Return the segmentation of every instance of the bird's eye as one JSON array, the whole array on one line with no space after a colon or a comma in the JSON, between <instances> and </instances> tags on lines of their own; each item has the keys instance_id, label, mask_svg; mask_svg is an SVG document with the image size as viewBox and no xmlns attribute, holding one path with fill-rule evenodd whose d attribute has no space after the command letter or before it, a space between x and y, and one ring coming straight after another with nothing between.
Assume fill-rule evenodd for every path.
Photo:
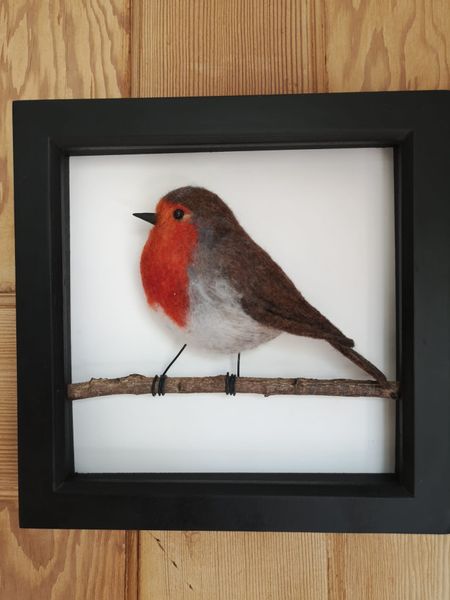
<instances>
[{"instance_id":1,"label":"bird's eye","mask_svg":"<svg viewBox=\"0 0 450 600\"><path fill-rule=\"evenodd\" d=\"M173 217L177 220L181 220L183 217L185 213L184 212L182 209L175 209L173 213Z\"/></svg>"}]
</instances>

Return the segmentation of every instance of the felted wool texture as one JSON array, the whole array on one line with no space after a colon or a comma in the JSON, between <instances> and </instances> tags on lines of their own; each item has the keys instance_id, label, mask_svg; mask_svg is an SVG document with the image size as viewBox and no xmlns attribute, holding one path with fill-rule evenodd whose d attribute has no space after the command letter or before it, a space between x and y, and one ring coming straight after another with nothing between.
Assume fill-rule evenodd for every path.
<instances>
[{"instance_id":1,"label":"felted wool texture","mask_svg":"<svg viewBox=\"0 0 450 600\"><path fill-rule=\"evenodd\" d=\"M376 378L381 374L375 366L351 349L355 344L307 301L277 263L245 232L228 206L215 194L203 188L185 187L170 192L158 204L156 225L150 235L141 260L141 269L144 286L150 305L160 305L166 314L183 329L188 339L195 345L228 353L255 347L284 331L292 334L323 339ZM173 211L180 208L185 214L182 220L173 219Z\"/></svg>"},{"instance_id":2,"label":"felted wool texture","mask_svg":"<svg viewBox=\"0 0 450 600\"><path fill-rule=\"evenodd\" d=\"M189 308L188 285L188 270L197 241L197 231L193 224L187 219L182 222L178 222L173 219L173 207L161 200L157 208L157 223L151 230L141 256L140 266L141 276L148 303L154 308L161 307L169 318L180 327L185 327Z\"/></svg>"},{"instance_id":3,"label":"felted wool texture","mask_svg":"<svg viewBox=\"0 0 450 600\"><path fill-rule=\"evenodd\" d=\"M167 194L166 199L176 207L180 203L192 211L192 220L199 232L199 245L195 253L193 266L199 270L209 273L214 269L216 273L224 278L237 292L241 299L242 309L250 316L264 325L295 334L334 340L343 345L352 346L353 342L311 305L305 299L280 267L259 245L254 242L241 226L230 209L217 195L202 188L184 187Z\"/></svg>"},{"instance_id":4,"label":"felted wool texture","mask_svg":"<svg viewBox=\"0 0 450 600\"><path fill-rule=\"evenodd\" d=\"M210 277L201 270L192 270L189 289L190 308L185 337L188 344L201 348L224 353L237 353L254 348L278 336L280 331L264 325L250 317L242 308L240 295L229 284L223 277Z\"/></svg>"}]
</instances>

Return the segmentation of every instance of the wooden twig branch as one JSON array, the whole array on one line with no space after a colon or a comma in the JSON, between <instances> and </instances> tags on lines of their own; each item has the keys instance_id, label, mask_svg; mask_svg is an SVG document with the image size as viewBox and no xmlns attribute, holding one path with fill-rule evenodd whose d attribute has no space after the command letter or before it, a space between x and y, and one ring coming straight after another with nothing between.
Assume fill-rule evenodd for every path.
<instances>
[{"instance_id":1,"label":"wooden twig branch","mask_svg":"<svg viewBox=\"0 0 450 600\"><path fill-rule=\"evenodd\" d=\"M298 378L263 378L241 377L236 380L236 393L246 393L261 394L265 396L276 395L313 395L396 398L398 394L398 382L391 382L381 385L374 381L366 380L337 379L325 380ZM73 400L119 394L151 394L153 378L135 374L124 377L113 379L92 379L87 382L71 384L68 387L68 399ZM165 384L165 393L220 393L225 391L225 376L219 375L210 377L167 377Z\"/></svg>"}]
</instances>

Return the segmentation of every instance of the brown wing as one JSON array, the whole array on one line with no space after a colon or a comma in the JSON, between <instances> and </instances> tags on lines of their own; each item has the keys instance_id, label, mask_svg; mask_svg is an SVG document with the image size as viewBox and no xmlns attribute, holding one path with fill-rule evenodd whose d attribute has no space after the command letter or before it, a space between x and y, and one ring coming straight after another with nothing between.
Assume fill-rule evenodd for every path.
<instances>
[{"instance_id":1,"label":"brown wing","mask_svg":"<svg viewBox=\"0 0 450 600\"><path fill-rule=\"evenodd\" d=\"M239 227L240 231L228 236L221 248L226 250L220 258L222 264L235 287L243 293L241 301L243 309L254 319L265 325L296 335L325 339L347 347L354 347L354 341L348 338L305 299L277 263Z\"/></svg>"}]
</instances>

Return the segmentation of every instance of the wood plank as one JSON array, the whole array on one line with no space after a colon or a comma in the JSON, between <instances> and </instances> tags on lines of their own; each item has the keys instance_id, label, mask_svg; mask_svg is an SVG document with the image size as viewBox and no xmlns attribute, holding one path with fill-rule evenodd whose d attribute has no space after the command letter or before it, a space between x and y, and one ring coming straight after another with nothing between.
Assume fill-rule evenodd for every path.
<instances>
[{"instance_id":1,"label":"wood plank","mask_svg":"<svg viewBox=\"0 0 450 600\"><path fill-rule=\"evenodd\" d=\"M129 0L51 0L44 2L37 0L3 0L0 4L0 229L0 292L10 292L14 290L14 279L13 205L11 100L15 99L34 98L70 98L115 97L129 94L130 83L129 72Z\"/></svg>"},{"instance_id":2,"label":"wood plank","mask_svg":"<svg viewBox=\"0 0 450 600\"><path fill-rule=\"evenodd\" d=\"M302 2L279 0L271 2L232 0L225 3L220 0L174 0L170 2L163 0L134 0L133 5L132 44L132 95L137 96L179 96L296 93L307 91L325 91L327 87L321 0L307 0ZM292 598L315 599L327 598L326 562L326 536L306 534L211 533L205 532L140 532L138 549L139 597L177 600L184 598L258 599L267 598L288 600Z\"/></svg>"},{"instance_id":3,"label":"wood plank","mask_svg":"<svg viewBox=\"0 0 450 600\"><path fill-rule=\"evenodd\" d=\"M396 2L390 0L362 1L341 0L326 3L325 20L328 91L362 91L436 89L450 89L450 2L446 0L404 0Z\"/></svg>"},{"instance_id":4,"label":"wood plank","mask_svg":"<svg viewBox=\"0 0 450 600\"><path fill-rule=\"evenodd\" d=\"M28 98L79 98L128 96L130 89L129 64L130 0L50 0L44 3L37 0L2 0L0 7L0 292L14 291L12 145L11 100ZM18 529L16 498L17 492L16 423L15 319L14 294L4 293L0 295L0 590L0 597L10 600L105 599L112 600L125 598L125 532L26 530Z\"/></svg>"},{"instance_id":5,"label":"wood plank","mask_svg":"<svg viewBox=\"0 0 450 600\"><path fill-rule=\"evenodd\" d=\"M142 597L176 600L191 598L207 599L214 598L228 599L243 598L247 600L265 598L278 599L377 600L395 600L412 599L440 600L450 597L450 537L426 535L363 535L331 534L240 533L169 532L156 531L140 533L139 568L139 589Z\"/></svg>"},{"instance_id":6,"label":"wood plank","mask_svg":"<svg viewBox=\"0 0 450 600\"><path fill-rule=\"evenodd\" d=\"M265 597L274 600L324 600L328 598L326 536L321 534L259 533L213 532L173 532L156 531L140 533L140 597L162 600L202 599L207 600L218 598L222 600L260 600Z\"/></svg>"},{"instance_id":7,"label":"wood plank","mask_svg":"<svg viewBox=\"0 0 450 600\"><path fill-rule=\"evenodd\" d=\"M170 0L151 0L134 0L133 5L132 66L132 95L137 96L180 96L295 93L306 91L326 91L326 59L323 33L322 0L276 0L269 2L258 0Z\"/></svg>"},{"instance_id":8,"label":"wood plank","mask_svg":"<svg viewBox=\"0 0 450 600\"><path fill-rule=\"evenodd\" d=\"M117 600L124 599L125 579L125 532L108 531L58 530L26 530L18 528L17 507L15 500L1 500L0 505L0 546L1 550L0 573L0 597L6 600Z\"/></svg>"},{"instance_id":9,"label":"wood plank","mask_svg":"<svg viewBox=\"0 0 450 600\"><path fill-rule=\"evenodd\" d=\"M328 536L329 574L329 598L335 600L404 600L441 600L450 598L450 536L414 535L350 535L337 534Z\"/></svg>"},{"instance_id":10,"label":"wood plank","mask_svg":"<svg viewBox=\"0 0 450 600\"><path fill-rule=\"evenodd\" d=\"M14 294L0 294L0 498L16 497L17 491L17 420L16 397L16 348L15 325L15 299Z\"/></svg>"},{"instance_id":11,"label":"wood plank","mask_svg":"<svg viewBox=\"0 0 450 600\"><path fill-rule=\"evenodd\" d=\"M329 91L363 91L429 89L448 89L450 85L450 5L446 0L429 1L419 0L392 2L388 0L354 2L342 0L326 4L326 26L327 78ZM449 569L450 559L450 538L445 536L349 535L329 535L328 539L330 599L357 600L361 598L387 600L419 599L436 600L450 597Z\"/></svg>"},{"instance_id":12,"label":"wood plank","mask_svg":"<svg viewBox=\"0 0 450 600\"><path fill-rule=\"evenodd\" d=\"M133 0L132 91L135 96L183 96L410 89L445 89L450 87L450 3L446 0L377 0L302 1L214 0ZM389 600L449 598L449 538L438 536L353 535L142 532L137 551L139 566L139 590L142 597L177 600L184 598L326 598L330 600L384 599Z\"/></svg>"}]
</instances>

